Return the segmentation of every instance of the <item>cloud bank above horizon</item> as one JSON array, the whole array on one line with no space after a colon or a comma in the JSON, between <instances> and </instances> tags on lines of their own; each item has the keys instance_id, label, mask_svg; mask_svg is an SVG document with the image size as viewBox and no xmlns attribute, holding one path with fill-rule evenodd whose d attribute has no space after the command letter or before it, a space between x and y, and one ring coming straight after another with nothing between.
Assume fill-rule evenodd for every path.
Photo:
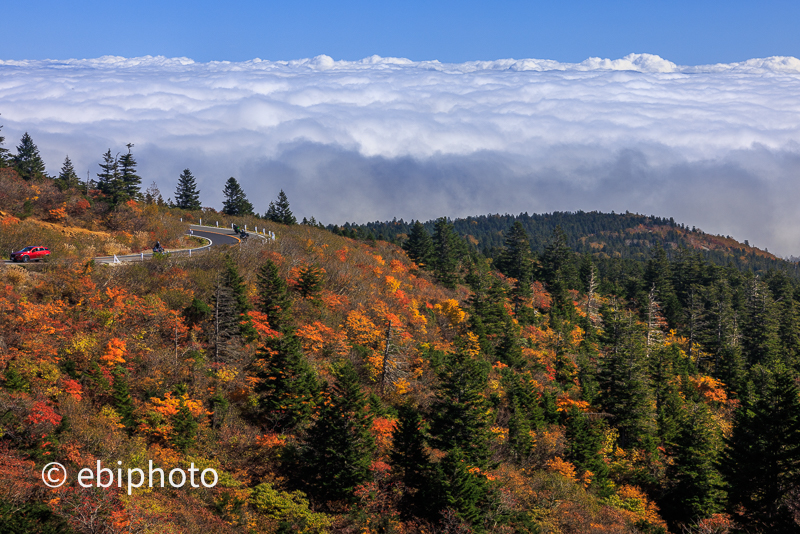
<instances>
[{"instance_id":1,"label":"cloud bank above horizon","mask_svg":"<svg viewBox=\"0 0 800 534\"><path fill-rule=\"evenodd\" d=\"M681 66L654 55L634 54L616 60L592 58L577 64L535 59L482 61L454 64L373 56L359 61L336 61L326 56L300 60L196 63L190 59L157 57L62 60L0 60L0 117L7 148L12 149L27 130L39 147L51 174L55 174L67 153L84 179L88 168L93 177L105 150L121 151L132 142L145 186L155 180L165 197L172 196L180 171L189 167L198 180L204 205L221 207L223 180L235 175L260 213L284 188L297 215L337 223L387 219L566 210L632 211L666 216L713 233L728 234L783 255L800 255L800 186L800 60L792 57L774 57L729 64Z\"/></svg>"}]
</instances>

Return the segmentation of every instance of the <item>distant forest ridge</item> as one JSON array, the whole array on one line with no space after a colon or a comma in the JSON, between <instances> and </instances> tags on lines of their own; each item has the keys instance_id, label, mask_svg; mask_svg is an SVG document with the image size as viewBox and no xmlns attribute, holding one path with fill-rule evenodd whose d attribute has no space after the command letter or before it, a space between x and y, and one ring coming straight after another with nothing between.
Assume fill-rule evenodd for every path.
<instances>
[{"instance_id":1,"label":"distant forest ridge","mask_svg":"<svg viewBox=\"0 0 800 534\"><path fill-rule=\"evenodd\" d=\"M521 222L529 236L532 250L540 254L552 238L554 230L559 226L565 234L570 248L577 253L590 253L595 259L620 258L646 261L655 247L661 246L668 252L682 247L700 252L703 257L718 265L732 265L756 272L766 271L771 268L796 269L795 264L752 246L746 240L743 244L731 237L708 234L699 229L675 222L672 217L668 218L631 213L571 212L556 212L549 213L509 215L491 214L455 219L451 221L458 233L487 256L494 258L501 250L508 231L517 220ZM401 220L377 221L364 224L346 223L340 226L329 225L327 229L355 237L400 242L406 239L415 221L408 222ZM429 232L433 231L435 220L422 223Z\"/></svg>"}]
</instances>

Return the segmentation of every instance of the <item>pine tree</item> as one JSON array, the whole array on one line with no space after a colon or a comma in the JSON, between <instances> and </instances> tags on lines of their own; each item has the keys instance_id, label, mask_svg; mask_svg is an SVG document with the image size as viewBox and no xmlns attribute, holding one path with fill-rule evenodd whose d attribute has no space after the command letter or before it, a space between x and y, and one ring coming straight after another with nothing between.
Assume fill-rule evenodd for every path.
<instances>
[{"instance_id":1,"label":"pine tree","mask_svg":"<svg viewBox=\"0 0 800 534\"><path fill-rule=\"evenodd\" d=\"M490 454L488 432L490 421L488 404L483 394L488 376L488 364L463 350L449 356L439 374L440 383L432 409L433 419L431 431L434 443L441 450L448 451L459 448L471 464L483 468L487 466Z\"/></svg>"},{"instance_id":2,"label":"pine tree","mask_svg":"<svg viewBox=\"0 0 800 534\"><path fill-rule=\"evenodd\" d=\"M512 410L512 414L508 424L508 428L509 432L508 437L509 445L515 456L521 461L525 460L529 455L532 449L533 442L530 434L531 430L531 426L527 415L522 408L518 398L513 397L510 402Z\"/></svg>"},{"instance_id":3,"label":"pine tree","mask_svg":"<svg viewBox=\"0 0 800 534\"><path fill-rule=\"evenodd\" d=\"M280 277L277 265L273 261L268 259L260 268L257 275L258 299L258 311L267 315L268 324L273 330L281 331L289 325L292 302L288 292L288 284Z\"/></svg>"},{"instance_id":4,"label":"pine tree","mask_svg":"<svg viewBox=\"0 0 800 534\"><path fill-rule=\"evenodd\" d=\"M244 192L240 185L234 177L230 177L227 181L223 190L223 194L225 198L223 202L223 213L227 215L236 216L249 215L253 214L253 205L248 201Z\"/></svg>"},{"instance_id":5,"label":"pine tree","mask_svg":"<svg viewBox=\"0 0 800 534\"><path fill-rule=\"evenodd\" d=\"M11 158L15 169L22 178L29 181L46 177L45 166L38 149L27 132L22 136L20 144L17 147L17 154Z\"/></svg>"},{"instance_id":6,"label":"pine tree","mask_svg":"<svg viewBox=\"0 0 800 534\"><path fill-rule=\"evenodd\" d=\"M481 521L490 496L488 482L484 474L475 471L475 465L471 462L469 454L465 454L460 448L450 450L437 466L438 483L436 484L439 494L439 505L440 509L448 508L454 510L460 519L472 526L474 532L479 533L484 531Z\"/></svg>"},{"instance_id":7,"label":"pine tree","mask_svg":"<svg viewBox=\"0 0 800 534\"><path fill-rule=\"evenodd\" d=\"M419 266L425 269L432 269L433 253L433 242L430 235L423 225L420 221L416 221L412 227L408 239L403 243L402 247L407 253L410 259Z\"/></svg>"},{"instance_id":8,"label":"pine tree","mask_svg":"<svg viewBox=\"0 0 800 534\"><path fill-rule=\"evenodd\" d=\"M437 220L434 227L433 244L433 270L438 281L447 288L454 289L461 280L460 271L461 260L463 256L463 245L452 224L443 217Z\"/></svg>"},{"instance_id":9,"label":"pine tree","mask_svg":"<svg viewBox=\"0 0 800 534\"><path fill-rule=\"evenodd\" d=\"M760 363L767 365L773 365L780 360L780 344L778 319L779 315L769 289L756 278L752 278L748 285L746 317L745 316L746 326L743 331L743 351L751 366Z\"/></svg>"},{"instance_id":10,"label":"pine tree","mask_svg":"<svg viewBox=\"0 0 800 534\"><path fill-rule=\"evenodd\" d=\"M534 264L528 236L521 222L516 220L504 243L504 249L497 259L497 268L505 275L515 280L511 295L515 311L518 314L522 305L532 297L531 285L533 278Z\"/></svg>"},{"instance_id":11,"label":"pine tree","mask_svg":"<svg viewBox=\"0 0 800 534\"><path fill-rule=\"evenodd\" d=\"M329 395L329 400L323 401L319 417L310 429L301 455L306 473L305 481L312 493L325 500L347 500L352 499L354 488L370 479L371 456L375 447L370 431L372 419L365 396L360 387L357 373L350 363L346 363L336 374L336 381L329 391L324 391L323 396Z\"/></svg>"},{"instance_id":12,"label":"pine tree","mask_svg":"<svg viewBox=\"0 0 800 534\"><path fill-rule=\"evenodd\" d=\"M600 311L603 318L604 338L608 351L603 359L601 373L602 399L603 406L615 416L615 425L620 431L620 441L625 448L630 445L650 447L654 445L653 438L656 432L654 406L647 362L645 358L645 342L642 328L637 324L633 313L604 308Z\"/></svg>"},{"instance_id":13,"label":"pine tree","mask_svg":"<svg viewBox=\"0 0 800 534\"><path fill-rule=\"evenodd\" d=\"M231 256L226 253L225 260L225 267L222 273L221 280L223 285L229 289L234 300L241 336L247 341L252 341L257 338L257 334L247 313L252 307L247 298L247 288L244 282L244 277L239 274L238 269Z\"/></svg>"},{"instance_id":14,"label":"pine tree","mask_svg":"<svg viewBox=\"0 0 800 534\"><path fill-rule=\"evenodd\" d=\"M297 288L298 291L303 298L312 300L316 300L322 290L323 284L323 274L321 269L313 265L307 265L300 270Z\"/></svg>"},{"instance_id":15,"label":"pine tree","mask_svg":"<svg viewBox=\"0 0 800 534\"><path fill-rule=\"evenodd\" d=\"M127 199L127 194L121 176L119 169L119 161L118 157L112 155L111 150L109 149L103 156L103 161L100 165L102 172L97 174L98 180L98 188L102 193L108 197L113 205L117 205Z\"/></svg>"},{"instance_id":16,"label":"pine tree","mask_svg":"<svg viewBox=\"0 0 800 534\"><path fill-rule=\"evenodd\" d=\"M73 165L68 155L66 156L64 162L57 178L56 183L62 191L74 188L76 189L80 187L80 180L76 173Z\"/></svg>"},{"instance_id":17,"label":"pine tree","mask_svg":"<svg viewBox=\"0 0 800 534\"><path fill-rule=\"evenodd\" d=\"M567 237L559 225L557 226L541 259L541 275L553 299L551 316L565 319L571 322L575 317L575 310L569 290L579 286L576 280L577 274L573 258L574 255L567 244Z\"/></svg>"},{"instance_id":18,"label":"pine tree","mask_svg":"<svg viewBox=\"0 0 800 534\"><path fill-rule=\"evenodd\" d=\"M268 339L257 354L254 366L254 376L259 379L255 391L259 398L258 412L266 421L269 427L280 431L293 428L305 422L310 418L315 396L319 389L314 375L302 352L299 338L292 332L287 330L282 335Z\"/></svg>"},{"instance_id":19,"label":"pine tree","mask_svg":"<svg viewBox=\"0 0 800 534\"><path fill-rule=\"evenodd\" d=\"M791 374L783 370L770 371L759 365L753 371L755 382L752 396L745 399L735 418L732 435L727 440L721 467L729 486L728 493L728 508L737 520L752 532L797 532L797 526L787 501L800 485L800 393Z\"/></svg>"},{"instance_id":20,"label":"pine tree","mask_svg":"<svg viewBox=\"0 0 800 534\"><path fill-rule=\"evenodd\" d=\"M271 221L287 225L293 225L297 224L297 220L290 210L290 206L286 195L283 190L281 190L277 200L273 202L270 202L268 210L265 215L265 218Z\"/></svg>"},{"instance_id":21,"label":"pine tree","mask_svg":"<svg viewBox=\"0 0 800 534\"><path fill-rule=\"evenodd\" d=\"M197 190L196 181L190 170L187 168L181 173L175 194L175 203L178 208L194 211L201 209L201 204L199 198L199 191Z\"/></svg>"},{"instance_id":22,"label":"pine tree","mask_svg":"<svg viewBox=\"0 0 800 534\"><path fill-rule=\"evenodd\" d=\"M592 485L600 490L601 494L609 490L608 485L609 469L601 454L604 436L599 423L593 423L586 415L573 406L567 414L565 426L568 445L567 452L567 459L573 463L580 472L590 471Z\"/></svg>"},{"instance_id":23,"label":"pine tree","mask_svg":"<svg viewBox=\"0 0 800 534\"><path fill-rule=\"evenodd\" d=\"M4 136L0 135L0 168L3 168L9 166L9 150L3 147L5 140ZM0 130L2 130L2 125L0 125Z\"/></svg>"},{"instance_id":24,"label":"pine tree","mask_svg":"<svg viewBox=\"0 0 800 534\"><path fill-rule=\"evenodd\" d=\"M718 469L717 463L722 447L722 435L720 429L708 407L702 403L692 405L683 421L675 443L673 461L669 475L675 484L668 502L672 504L673 513L679 521L686 523L708 517L723 510L725 499L725 483Z\"/></svg>"},{"instance_id":25,"label":"pine tree","mask_svg":"<svg viewBox=\"0 0 800 534\"><path fill-rule=\"evenodd\" d=\"M403 485L409 490L406 494L414 493L406 499L412 509L424 509L427 505L425 498L429 495L430 470L431 466L425 447L426 442L423 430L423 420L420 412L409 405L402 405L399 410L398 423L393 433L391 457L391 463L395 471L402 477Z\"/></svg>"},{"instance_id":26,"label":"pine tree","mask_svg":"<svg viewBox=\"0 0 800 534\"><path fill-rule=\"evenodd\" d=\"M124 190L124 195L129 199L139 200L141 196L141 177L136 174L137 163L131 154L131 148L134 146L131 142L126 145L128 152L121 157L118 162L120 174L121 189Z\"/></svg>"},{"instance_id":27,"label":"pine tree","mask_svg":"<svg viewBox=\"0 0 800 534\"><path fill-rule=\"evenodd\" d=\"M198 427L199 426L197 420L189 408L183 395L180 398L178 411L173 417L173 429L174 433L171 440L173 445L178 449L184 452L194 445Z\"/></svg>"},{"instance_id":28,"label":"pine tree","mask_svg":"<svg viewBox=\"0 0 800 534\"><path fill-rule=\"evenodd\" d=\"M113 385L112 396L114 403L114 408L120 417L120 421L130 430L134 429L135 423L133 416L133 403L131 398L127 376L127 372L118 365L112 372L113 378Z\"/></svg>"}]
</instances>

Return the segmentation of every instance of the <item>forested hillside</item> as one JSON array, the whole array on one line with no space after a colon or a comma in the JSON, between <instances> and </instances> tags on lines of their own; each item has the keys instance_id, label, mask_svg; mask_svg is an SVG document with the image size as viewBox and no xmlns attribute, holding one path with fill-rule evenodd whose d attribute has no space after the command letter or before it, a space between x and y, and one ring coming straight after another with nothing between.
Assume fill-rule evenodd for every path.
<instances>
[{"instance_id":1,"label":"forested hillside","mask_svg":"<svg viewBox=\"0 0 800 534\"><path fill-rule=\"evenodd\" d=\"M772 268L786 268L785 262L766 251L751 247L748 241L741 243L730 237L710 235L697 228L688 228L672 219L628 213L622 214L577 211L579 212L556 212L545 214L487 215L451 220L457 233L488 257L495 258L501 252L506 238L515 222L520 222L528 235L532 250L537 253L543 252L557 226L563 231L568 245L574 252L590 254L601 266L607 264L606 259L617 258L645 261L650 257L653 248L660 247L668 251L684 248L700 252L703 258L718 265L730 265L763 273ZM342 226L328 225L328 229L352 237L364 239L382 239L400 243L407 239L415 223L394 220L389 222L374 222L361 225L346 223ZM429 233L433 231L436 220L421 223Z\"/></svg>"},{"instance_id":2,"label":"forested hillside","mask_svg":"<svg viewBox=\"0 0 800 534\"><path fill-rule=\"evenodd\" d=\"M189 258L160 255L148 262L101 266L68 250L40 266L0 266L0 489L0 532L123 533L358 533L778 533L800 532L800 288L791 270L769 269L762 273L710 261L700 249L651 246L642 260L587 255L554 225L535 255L521 220L506 228L491 261L447 219L409 228L402 245L347 237L296 220L282 192L265 217L230 213L225 221L257 223L276 233L277 240L256 239ZM69 205L86 199L103 229L120 214L135 214L146 228L185 230L184 221L226 214L158 203L158 198L101 196L68 184L57 189ZM213 487L80 486L75 474L98 463L123 469L214 469L219 478ZM3 204L3 235L36 222L41 198L31 199L29 207ZM47 488L40 475L49 462L63 463L71 477L62 487ZM48 176L20 177L8 170L17 186L43 191L54 185Z\"/></svg>"}]
</instances>

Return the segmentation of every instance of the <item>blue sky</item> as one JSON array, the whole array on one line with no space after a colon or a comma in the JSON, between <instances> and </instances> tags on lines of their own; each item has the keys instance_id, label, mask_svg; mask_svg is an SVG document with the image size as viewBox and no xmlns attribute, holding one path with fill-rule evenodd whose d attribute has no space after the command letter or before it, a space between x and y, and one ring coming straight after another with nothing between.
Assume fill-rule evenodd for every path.
<instances>
[{"instance_id":1,"label":"blue sky","mask_svg":"<svg viewBox=\"0 0 800 534\"><path fill-rule=\"evenodd\" d=\"M590 57L618 58L632 52L656 54L682 65L725 63L778 55L800 57L800 33L795 26L800 18L800 3L795 0L751 1L672 0L668 1L629 0L495 1L408 0L403 2L297 0L276 2L252 1L153 1L116 2L88 0L30 0L4 3L2 15L4 22L0 38L0 59L40 59L95 58L103 55L189 57L197 61L221 60L240 61L256 58L275 60L304 58L325 54L337 59L354 60L373 55L448 62L509 58L543 58L575 63Z\"/></svg>"}]
</instances>

